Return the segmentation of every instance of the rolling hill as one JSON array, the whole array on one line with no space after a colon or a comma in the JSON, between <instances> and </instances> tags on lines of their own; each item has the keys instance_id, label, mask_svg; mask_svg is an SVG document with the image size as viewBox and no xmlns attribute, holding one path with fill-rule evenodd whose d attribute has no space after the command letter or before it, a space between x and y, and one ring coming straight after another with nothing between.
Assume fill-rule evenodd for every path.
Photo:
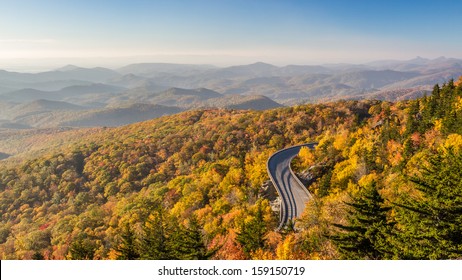
<instances>
[{"instance_id":1,"label":"rolling hill","mask_svg":"<svg viewBox=\"0 0 462 280\"><path fill-rule=\"evenodd\" d=\"M48 110L80 110L84 109L84 107L65 102L58 101L54 101L43 99L39 99L29 103L17 105L14 109L23 112L32 112Z\"/></svg>"},{"instance_id":2,"label":"rolling hill","mask_svg":"<svg viewBox=\"0 0 462 280\"><path fill-rule=\"evenodd\" d=\"M385 98L391 101L395 98L402 99L399 94L404 89L425 87L429 89L436 83L442 83L452 78L456 78L462 74L462 60L442 57L434 59L418 58L405 61L380 61L357 65L353 64L305 65L289 65L281 67L261 62L251 64L226 67L217 67L206 65L199 65L156 63L148 63L134 64L114 70L103 68L82 68L71 65L52 71L32 74L0 71L0 99L4 100L25 101L31 98L60 100L51 93L75 86L83 86L94 87L95 83L121 87L110 92L120 94L124 88L132 93L133 99L122 94L121 100L137 103L136 96L148 93L159 93L169 88L179 88L190 89L205 88L225 94L264 95L280 103L294 104L303 101L331 100L364 97L368 96ZM108 95L93 102L107 104ZM86 98L85 104L91 104L91 98ZM108 93L98 89L97 93ZM381 90L385 93L377 95Z\"/></svg>"},{"instance_id":3,"label":"rolling hill","mask_svg":"<svg viewBox=\"0 0 462 280\"><path fill-rule=\"evenodd\" d=\"M39 99L45 99L57 101L63 101L72 100L77 101L76 103L80 104L84 103L83 101L87 98L99 100L106 95L114 95L118 93L123 92L125 88L97 83L98 84L84 85L75 85L67 87L54 91L44 91L28 88L6 93L0 96L0 100L4 100L12 102L27 102Z\"/></svg>"},{"instance_id":4,"label":"rolling hill","mask_svg":"<svg viewBox=\"0 0 462 280\"><path fill-rule=\"evenodd\" d=\"M376 99L392 101L416 98L429 92L436 83L442 84L452 78L456 78L462 75L462 60L442 57L435 59L417 58L406 61L380 61L362 64L297 65L277 66L261 62L251 64L226 67L217 67L206 65L171 64L165 63L148 63L134 64L114 70L99 67L95 68L86 68L70 65L51 71L39 73L19 73L0 70L0 118L4 119L3 126L16 127L38 126L42 127L60 124L59 117L71 124L79 123L70 121L76 116L77 107L65 107L58 113L58 108L32 109L30 103L36 100L46 100L64 102L90 110L100 110L122 108L121 113L128 106L140 103L151 105L155 104L180 108L184 110L215 107L224 108L255 109L259 110L279 107L281 103L287 105L329 101L343 99ZM95 124L90 114L85 124ZM113 123L130 123L120 118Z\"/></svg>"},{"instance_id":5,"label":"rolling hill","mask_svg":"<svg viewBox=\"0 0 462 280\"><path fill-rule=\"evenodd\" d=\"M191 89L171 88L167 90L147 97L145 100L151 103L172 106L187 107L191 107L191 105L212 98L222 97L220 93L210 90L203 88L195 89Z\"/></svg>"},{"instance_id":6,"label":"rolling hill","mask_svg":"<svg viewBox=\"0 0 462 280\"><path fill-rule=\"evenodd\" d=\"M136 122L147 120L177 113L183 110L179 108L152 104L133 104L129 106L113 108L109 108L89 109L66 103L58 102L60 106L56 109L40 110L41 109L32 110L30 105L25 111L30 110L29 113L19 113L23 111L16 111L18 114L8 123L11 128L15 125L19 127L40 128L67 127L88 127L111 126L119 126ZM67 104L68 109L64 109L64 104ZM45 101L48 103L51 101Z\"/></svg>"},{"instance_id":7,"label":"rolling hill","mask_svg":"<svg viewBox=\"0 0 462 280\"><path fill-rule=\"evenodd\" d=\"M460 210L462 157L462 133L460 104L462 88L449 81L443 87L436 86L431 95L415 100L394 103L374 100L348 100L318 104L311 104L260 111L209 109L194 110L115 128L26 130L8 135L11 131L0 133L0 156L14 155L0 162L0 258L8 259L195 259L199 257L206 259L372 259L461 259L460 220L462 214ZM266 166L268 157L284 147L317 141L316 149L302 149L292 164L292 169L304 175L313 198L293 227L277 230L279 213L265 191L270 187ZM38 153L28 154L19 162L13 150L31 146ZM162 251L151 249L161 243Z\"/></svg>"},{"instance_id":8,"label":"rolling hill","mask_svg":"<svg viewBox=\"0 0 462 280\"><path fill-rule=\"evenodd\" d=\"M154 77L168 75L189 76L204 72L212 69L216 69L217 67L209 65L201 65L183 64L161 63L140 63L136 64L133 64L117 69L118 72L125 75L128 74L132 74L141 76L146 77Z\"/></svg>"},{"instance_id":9,"label":"rolling hill","mask_svg":"<svg viewBox=\"0 0 462 280\"><path fill-rule=\"evenodd\" d=\"M67 119L61 119L57 126L86 127L92 127L107 126L114 127L161 117L162 116L170 115L183 111L179 108L154 104L134 104L127 107L109 108L88 111L80 113Z\"/></svg>"},{"instance_id":10,"label":"rolling hill","mask_svg":"<svg viewBox=\"0 0 462 280\"><path fill-rule=\"evenodd\" d=\"M238 95L225 95L225 96L214 98L208 99L202 102L199 102L195 107L199 108L203 107L214 108L236 109L245 110L265 110L282 107L282 105L272 100L265 96L259 95L252 95L248 96Z\"/></svg>"}]
</instances>

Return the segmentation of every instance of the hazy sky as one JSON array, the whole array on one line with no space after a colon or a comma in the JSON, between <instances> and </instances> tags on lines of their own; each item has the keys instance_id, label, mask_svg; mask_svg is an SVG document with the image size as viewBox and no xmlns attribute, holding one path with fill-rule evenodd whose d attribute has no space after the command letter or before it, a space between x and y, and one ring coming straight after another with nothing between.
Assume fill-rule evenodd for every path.
<instances>
[{"instance_id":1,"label":"hazy sky","mask_svg":"<svg viewBox=\"0 0 462 280\"><path fill-rule=\"evenodd\" d=\"M0 69L13 69L56 66L70 63L85 66L118 66L134 62L155 62L200 63L223 65L250 63L261 61L280 65L349 62L357 63L385 59L410 59L416 56L432 58L442 56L462 58L462 0L411 1L375 0L352 1L344 0L297 1L285 0L163 0L0 0Z\"/></svg>"}]
</instances>

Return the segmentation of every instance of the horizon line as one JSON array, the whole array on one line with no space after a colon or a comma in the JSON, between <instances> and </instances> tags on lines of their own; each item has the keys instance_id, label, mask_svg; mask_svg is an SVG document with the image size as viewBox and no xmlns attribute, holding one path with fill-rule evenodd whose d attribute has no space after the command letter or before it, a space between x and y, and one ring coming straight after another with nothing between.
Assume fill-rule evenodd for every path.
<instances>
[{"instance_id":1,"label":"horizon line","mask_svg":"<svg viewBox=\"0 0 462 280\"><path fill-rule=\"evenodd\" d=\"M253 60L253 62L231 63L186 62L168 61L160 59L148 59L149 56L138 55L138 56L103 57L99 56L79 58L75 57L49 58L36 58L32 59L28 58L4 59L0 59L0 63L10 65L2 65L0 69L7 72L28 73L36 73L52 71L56 71L61 68L72 66L79 68L89 69L96 68L105 68L114 70L131 65L142 64L155 64L178 65L188 65L207 66L219 68L224 68L236 66L245 66L257 64L265 64L278 67L297 66L322 66L351 65L355 66L366 65L381 62L385 63L388 62L406 62L418 59L432 61L440 59L455 60L462 60L462 58L454 57L449 57L444 55L433 57L429 57L417 55L411 58L404 59L392 58L374 59L361 62L349 62L341 61L302 63L282 63L268 62L264 60ZM133 59L133 61L127 61L123 62L112 61L115 59ZM69 63L63 62L69 59ZM147 60L138 60L143 58ZM74 60L80 60L80 63ZM47 61L48 63L42 62L40 61ZM103 60L111 60L110 62ZM5 62L10 60L10 63Z\"/></svg>"}]
</instances>

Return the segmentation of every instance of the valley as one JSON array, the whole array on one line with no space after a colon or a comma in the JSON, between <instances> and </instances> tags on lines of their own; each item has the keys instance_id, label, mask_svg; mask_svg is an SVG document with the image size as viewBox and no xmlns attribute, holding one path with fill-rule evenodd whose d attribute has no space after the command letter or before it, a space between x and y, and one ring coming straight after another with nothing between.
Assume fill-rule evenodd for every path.
<instances>
[{"instance_id":1,"label":"valley","mask_svg":"<svg viewBox=\"0 0 462 280\"><path fill-rule=\"evenodd\" d=\"M68 126L75 127L118 126L192 109L205 108L251 109L262 110L297 104L323 102L345 99L374 99L392 101L411 99L422 96L430 91L434 85L458 77L462 70L462 60L443 57L431 60L418 57L408 61L382 61L359 65L349 64L315 65L291 65L280 67L260 62L252 64L220 68L208 65L198 65L155 63L132 64L118 69L96 68L83 68L71 65L51 71L38 73L21 73L0 70L0 126L4 128L44 128ZM119 110L118 118L114 118L114 110Z\"/></svg>"},{"instance_id":2,"label":"valley","mask_svg":"<svg viewBox=\"0 0 462 280\"><path fill-rule=\"evenodd\" d=\"M458 198L460 190L437 182L448 182L449 186L458 186L462 167L461 80L453 80L461 74L461 60L442 58L431 60L419 58L409 61L383 61L365 65L277 66L261 63L221 68L207 65L135 64L118 69L65 67L53 71L31 74L0 71L0 255L2 259L409 259L460 259L460 241L449 236L459 232ZM442 227L427 213L445 213L448 208L456 211L445 219ZM274 152L292 146L287 154ZM308 149L297 145L317 142ZM445 243L430 242L435 238L445 239Z\"/></svg>"}]
</instances>

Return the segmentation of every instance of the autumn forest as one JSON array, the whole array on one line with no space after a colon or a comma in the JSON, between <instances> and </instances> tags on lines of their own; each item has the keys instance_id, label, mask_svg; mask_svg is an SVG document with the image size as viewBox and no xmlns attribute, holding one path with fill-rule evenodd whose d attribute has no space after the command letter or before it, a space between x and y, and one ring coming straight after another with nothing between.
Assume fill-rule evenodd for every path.
<instances>
[{"instance_id":1,"label":"autumn forest","mask_svg":"<svg viewBox=\"0 0 462 280\"><path fill-rule=\"evenodd\" d=\"M462 259L462 84L449 80L421 98L405 101L352 100L292 106L266 110L196 109L120 127L74 130L70 140L57 141L53 148L15 161L0 160L0 259L285 259ZM293 160L292 167L313 195L301 217L277 231L279 217L276 196L269 181L266 164L269 156L281 148L317 141L316 149L302 148L298 157ZM45 142L54 142L51 135Z\"/></svg>"}]
</instances>

